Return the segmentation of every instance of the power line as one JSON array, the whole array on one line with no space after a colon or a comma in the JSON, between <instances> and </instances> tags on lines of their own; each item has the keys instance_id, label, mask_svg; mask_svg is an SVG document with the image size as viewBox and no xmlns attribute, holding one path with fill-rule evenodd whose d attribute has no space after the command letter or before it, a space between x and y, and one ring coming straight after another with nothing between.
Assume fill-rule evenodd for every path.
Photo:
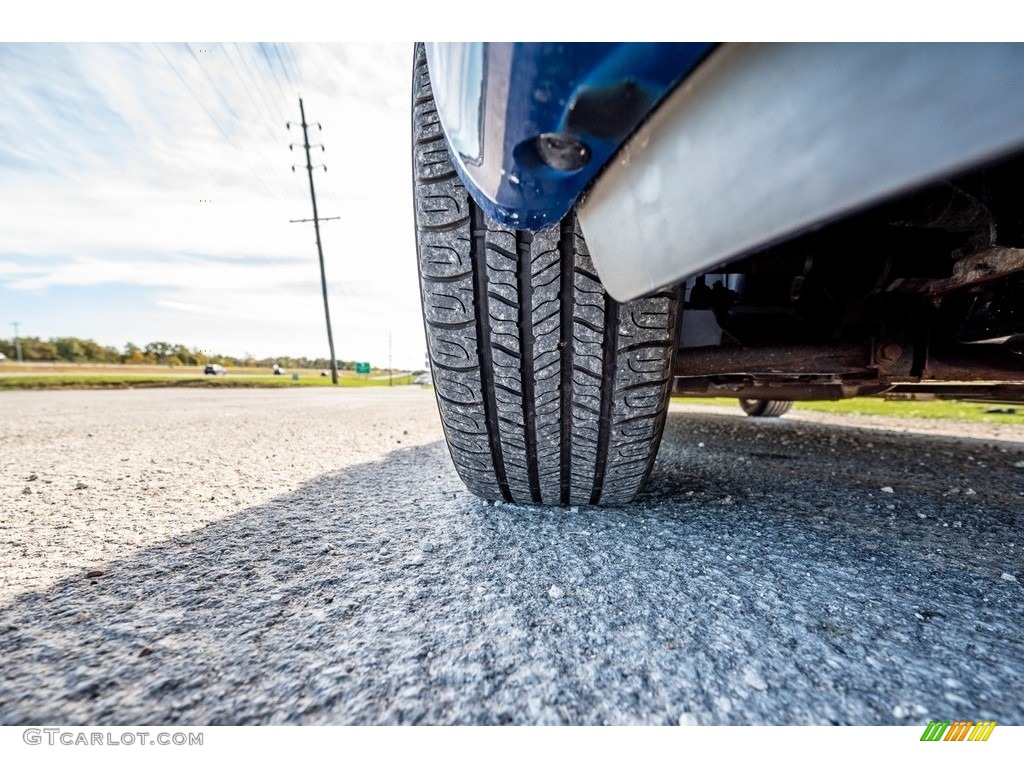
<instances>
[{"instance_id":1,"label":"power line","mask_svg":"<svg viewBox=\"0 0 1024 768\"><path fill-rule=\"evenodd\" d=\"M232 54L228 46L223 46L223 51L230 67L256 113L266 119L272 110L272 103L252 78L244 76L235 61L236 57L245 65L244 60L239 52ZM297 192L283 182L280 177L274 176L279 181L287 199L296 203L300 198ZM269 166L273 165L261 151L261 155ZM239 45L233 44L236 49Z\"/></svg>"},{"instance_id":2,"label":"power line","mask_svg":"<svg viewBox=\"0 0 1024 768\"><path fill-rule=\"evenodd\" d=\"M170 60L159 46L159 43L153 43L154 46L174 73L185 87L199 106L201 107L213 123L229 143L233 143L230 137L220 124L195 93L188 81L183 77L178 69Z\"/></svg>"},{"instance_id":3,"label":"power line","mask_svg":"<svg viewBox=\"0 0 1024 768\"><path fill-rule=\"evenodd\" d=\"M235 57L231 54L229 49L225 45L224 50L227 58L240 83L242 83L258 113L269 112L273 109L272 104L265 94L260 88L258 83L250 76L244 78L234 61ZM249 89L249 83L252 83L254 89L263 103L262 107L258 104ZM238 48L238 44L235 42L236 55L244 67L245 62Z\"/></svg>"},{"instance_id":4,"label":"power line","mask_svg":"<svg viewBox=\"0 0 1024 768\"><path fill-rule=\"evenodd\" d=\"M260 78L255 75L253 67L259 64L250 65L251 51L248 57L246 51L237 43L233 43L234 54L224 45L224 50L229 63L236 77L245 89L250 100L258 113L263 115L272 117L271 113L276 113L282 123L286 123L286 117L279 107L276 100L267 87L266 78ZM299 195L297 190L291 193L285 185L287 199L298 203ZM256 100L262 101L263 107ZM253 96L254 91L257 96Z\"/></svg>"},{"instance_id":5,"label":"power line","mask_svg":"<svg viewBox=\"0 0 1024 768\"><path fill-rule=\"evenodd\" d=\"M290 74L280 53L278 44L271 42L270 46L274 53L279 63L281 69L286 79L291 87L294 88L295 84Z\"/></svg>"},{"instance_id":6,"label":"power line","mask_svg":"<svg viewBox=\"0 0 1024 768\"><path fill-rule=\"evenodd\" d=\"M198 97L187 80L183 77L178 69L164 53L157 43L153 43L154 46L174 73L182 83L199 106L200 106L224 137L227 142L240 154L254 177L263 188L266 193L272 196L274 194L255 170L241 151L206 106Z\"/></svg>"},{"instance_id":7,"label":"power line","mask_svg":"<svg viewBox=\"0 0 1024 768\"><path fill-rule=\"evenodd\" d=\"M333 385L338 385L337 359L335 352L328 300L327 283L321 239L320 234L319 219L312 171L314 167L311 162L310 147L308 136L308 126L305 118L303 101L300 97L299 102L304 143L303 144L307 160L306 168L308 175L312 204L313 216L319 260L324 307L330 353L330 357ZM292 123L288 122L286 126L290 129ZM292 166L294 171L297 166ZM327 166L323 166L325 171Z\"/></svg>"},{"instance_id":8,"label":"power line","mask_svg":"<svg viewBox=\"0 0 1024 768\"><path fill-rule=\"evenodd\" d=\"M291 45L286 42L283 46L285 54L291 65L292 70L295 74L295 77L301 90L304 90L304 82L302 76L301 69L296 58L291 49Z\"/></svg>"},{"instance_id":9,"label":"power line","mask_svg":"<svg viewBox=\"0 0 1024 768\"><path fill-rule=\"evenodd\" d=\"M288 43L282 43L279 47L283 49L285 57L290 64L301 92L305 90L305 81L302 75L302 67L299 59L296 55L295 46ZM326 199L334 208L342 208L343 204L341 200L334 191L334 184L326 184L322 186Z\"/></svg>"},{"instance_id":10,"label":"power line","mask_svg":"<svg viewBox=\"0 0 1024 768\"><path fill-rule=\"evenodd\" d=\"M223 50L226 58L239 83L242 87L257 113L261 113L263 108L259 105L254 97L247 81L241 74L238 68L235 64L229 49L224 45Z\"/></svg>"},{"instance_id":11,"label":"power line","mask_svg":"<svg viewBox=\"0 0 1024 768\"><path fill-rule=\"evenodd\" d=\"M248 123L240 117L233 107L230 102L210 76L207 68L193 49L186 43L181 43L195 60L207 81L220 100L221 105L228 111L236 123L242 126L253 145L257 153L259 153L259 143L249 129ZM285 186L280 178L275 180L282 192L281 197L287 202L288 194ZM269 167L270 163L264 155L263 161ZM276 197L275 193L267 187L267 191Z\"/></svg>"},{"instance_id":12,"label":"power line","mask_svg":"<svg viewBox=\"0 0 1024 768\"><path fill-rule=\"evenodd\" d=\"M267 44L267 49L273 52L273 59L270 54L266 54L269 67L276 78L276 72L279 68L283 77L281 83L283 91L290 97L294 95L295 86L289 74L276 44L272 42ZM275 58L277 62L276 68L274 62Z\"/></svg>"},{"instance_id":13,"label":"power line","mask_svg":"<svg viewBox=\"0 0 1024 768\"><path fill-rule=\"evenodd\" d=\"M191 55L194 60L213 89L220 99L222 104L229 111L236 121L241 120L231 105L229 101L221 92L217 87L213 80L208 73L207 68L199 59L192 48L186 43L180 43Z\"/></svg>"},{"instance_id":14,"label":"power line","mask_svg":"<svg viewBox=\"0 0 1024 768\"><path fill-rule=\"evenodd\" d=\"M304 86L304 81L301 74L301 69L295 56L288 44L279 44L271 42L267 45L273 52L285 77L291 85L301 92ZM280 83L274 71L273 63L263 44L259 43L264 56L264 63L270 68L280 91ZM261 59L255 55L251 46L249 51L255 67L259 68L261 64ZM328 199L333 200L334 196L329 186L326 189ZM267 86L266 93L270 95L271 89L265 78L261 82ZM264 99L269 98L260 92ZM283 47L284 57L280 54ZM285 61L292 63L290 67ZM285 93L285 101L289 98Z\"/></svg>"},{"instance_id":15,"label":"power line","mask_svg":"<svg viewBox=\"0 0 1024 768\"><path fill-rule=\"evenodd\" d=\"M301 68L297 60L290 44L285 43L280 45L284 52L285 56L291 63L292 68L296 75L296 79L300 88L305 90L305 84L301 74ZM341 202L335 193L333 184L325 184L323 187L326 199L334 208L342 208Z\"/></svg>"},{"instance_id":16,"label":"power line","mask_svg":"<svg viewBox=\"0 0 1024 768\"><path fill-rule=\"evenodd\" d=\"M247 72L259 91L264 97L267 102L269 108L276 112L281 122L287 122L287 118L275 98L269 95L269 90L262 87L266 81L255 76L244 52L246 50L235 44L235 47L241 61Z\"/></svg>"},{"instance_id":17,"label":"power line","mask_svg":"<svg viewBox=\"0 0 1024 768\"><path fill-rule=\"evenodd\" d=\"M237 123L241 125L251 141L254 149L261 157L268 168L272 166L272 162L262 152L259 147L259 143L249 128L247 121L241 119L232 106L227 98L218 87L209 73L206 66L199 59L191 47L184 43L183 44L202 71L205 78L219 98L222 104L231 114ZM273 179L282 194L278 195L282 200L287 201L291 199L287 188L280 177L274 176Z\"/></svg>"},{"instance_id":18,"label":"power line","mask_svg":"<svg viewBox=\"0 0 1024 768\"><path fill-rule=\"evenodd\" d=\"M258 43L260 50L266 62L266 65L270 72L273 80L286 102L288 98L287 90L282 84L275 68L269 55L266 51L266 46L262 43Z\"/></svg>"}]
</instances>

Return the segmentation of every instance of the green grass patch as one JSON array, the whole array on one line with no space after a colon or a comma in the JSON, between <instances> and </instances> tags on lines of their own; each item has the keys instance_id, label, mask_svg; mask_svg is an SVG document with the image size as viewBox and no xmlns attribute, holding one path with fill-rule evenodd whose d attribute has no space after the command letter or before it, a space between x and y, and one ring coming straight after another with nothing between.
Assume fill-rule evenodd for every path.
<instances>
[{"instance_id":1,"label":"green grass patch","mask_svg":"<svg viewBox=\"0 0 1024 768\"><path fill-rule=\"evenodd\" d=\"M306 375L293 382L290 375L244 376L198 376L139 374L77 374L64 374L0 376L0 390L78 389L109 388L189 387L196 388L266 388L331 386L331 376ZM363 378L356 376L343 376L339 378L339 387L388 387L388 378ZM412 384L412 374L394 376L393 386Z\"/></svg>"},{"instance_id":2,"label":"green grass patch","mask_svg":"<svg viewBox=\"0 0 1024 768\"><path fill-rule=\"evenodd\" d=\"M886 400L879 398L852 398L847 400L799 402L793 405L794 411L804 411L899 418L927 419L1007 424L1024 424L1024 405L1006 405L945 400L920 400L910 401ZM686 404L707 405L735 408L738 413L742 413L737 400L729 398L673 398L674 402ZM994 409L1006 410L1013 409L1017 413L986 413Z\"/></svg>"}]
</instances>

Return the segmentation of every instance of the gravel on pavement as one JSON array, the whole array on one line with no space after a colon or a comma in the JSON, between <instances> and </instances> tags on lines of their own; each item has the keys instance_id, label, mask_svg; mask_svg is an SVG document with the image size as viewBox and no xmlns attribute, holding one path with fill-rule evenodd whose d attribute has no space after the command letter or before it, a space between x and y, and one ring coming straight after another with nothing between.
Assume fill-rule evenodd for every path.
<instances>
[{"instance_id":1,"label":"gravel on pavement","mask_svg":"<svg viewBox=\"0 0 1024 768\"><path fill-rule=\"evenodd\" d=\"M1013 426L927 425L791 414L780 420L751 419L734 412L673 405L651 487L634 504L615 508L546 508L483 502L467 493L451 468L431 391L406 387L354 390L155 390L4 393L0 410L0 724L812 724L925 724L931 719L989 719L1024 725L1024 430Z\"/></svg>"}]
</instances>

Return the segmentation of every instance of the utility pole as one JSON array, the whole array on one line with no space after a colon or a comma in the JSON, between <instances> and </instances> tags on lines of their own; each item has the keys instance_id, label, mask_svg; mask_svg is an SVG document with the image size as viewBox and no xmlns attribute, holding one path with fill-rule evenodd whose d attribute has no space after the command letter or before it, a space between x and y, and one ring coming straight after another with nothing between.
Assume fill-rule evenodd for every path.
<instances>
[{"instance_id":1,"label":"utility pole","mask_svg":"<svg viewBox=\"0 0 1024 768\"><path fill-rule=\"evenodd\" d=\"M14 342L16 350L16 356L19 363L23 362L22 349L20 342L18 329L20 324L19 322L12 322L12 326L14 327Z\"/></svg>"},{"instance_id":2,"label":"utility pole","mask_svg":"<svg viewBox=\"0 0 1024 768\"><path fill-rule=\"evenodd\" d=\"M305 120L303 101L300 97L299 103L304 142L303 144L307 160L307 169L312 202L313 216L319 260L326 322L330 354L332 384L336 386L338 382L337 360L334 347L328 300L327 287L324 261L319 226L321 220L337 219L341 217L327 217L321 219L318 214L312 171L314 167L311 162L310 147L308 139L308 126ZM291 220L291 223L307 222L311 219ZM323 167L326 173L326 165L319 165L315 167ZM291 126L290 122L285 125L290 130ZM293 173L297 166L292 165ZM320 143L320 148L324 151L324 147ZM297 145L291 144L290 149ZM320 123L316 126L321 129Z\"/></svg>"},{"instance_id":3,"label":"utility pole","mask_svg":"<svg viewBox=\"0 0 1024 768\"><path fill-rule=\"evenodd\" d=\"M392 356L392 334L389 329L388 340L388 359L389 381L389 388L393 383Z\"/></svg>"}]
</instances>

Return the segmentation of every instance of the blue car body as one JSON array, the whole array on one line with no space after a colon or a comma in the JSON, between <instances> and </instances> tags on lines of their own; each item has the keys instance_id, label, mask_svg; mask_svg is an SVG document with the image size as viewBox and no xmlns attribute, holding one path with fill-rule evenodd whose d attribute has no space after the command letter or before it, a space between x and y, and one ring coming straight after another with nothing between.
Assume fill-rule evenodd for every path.
<instances>
[{"instance_id":1,"label":"blue car body","mask_svg":"<svg viewBox=\"0 0 1024 768\"><path fill-rule=\"evenodd\" d=\"M575 211L602 285L622 302L682 281L926 183L1024 149L1024 103L1017 94L1024 67L1024 46L943 44L445 43L426 45L434 99L457 172L474 201L490 221L519 230L540 231Z\"/></svg>"},{"instance_id":2,"label":"blue car body","mask_svg":"<svg viewBox=\"0 0 1024 768\"><path fill-rule=\"evenodd\" d=\"M428 63L435 74L433 92L459 175L477 204L495 222L520 229L537 230L560 220L645 117L714 47L708 43L427 43Z\"/></svg>"}]
</instances>

